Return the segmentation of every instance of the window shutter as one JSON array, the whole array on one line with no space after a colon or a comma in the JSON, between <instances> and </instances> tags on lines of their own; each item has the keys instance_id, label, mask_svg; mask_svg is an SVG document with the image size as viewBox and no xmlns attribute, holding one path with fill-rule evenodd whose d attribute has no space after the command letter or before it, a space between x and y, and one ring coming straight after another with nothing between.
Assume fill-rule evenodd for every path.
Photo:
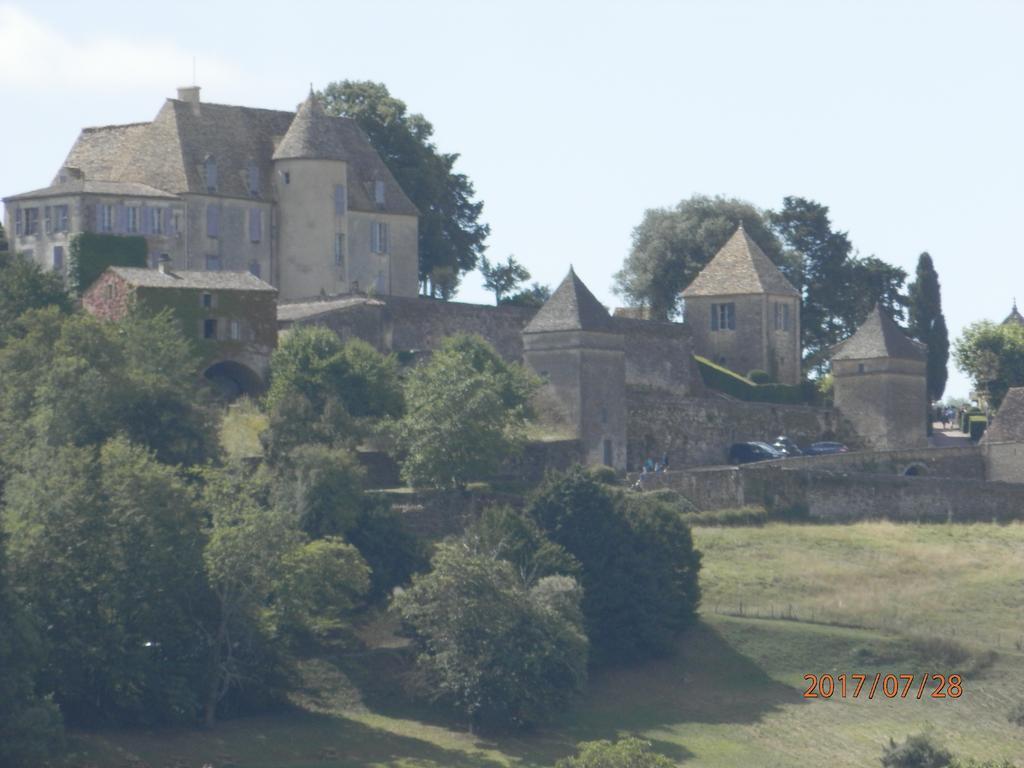
<instances>
[{"instance_id":1,"label":"window shutter","mask_svg":"<svg viewBox=\"0 0 1024 768\"><path fill-rule=\"evenodd\" d=\"M145 205L141 205L138 212L139 218L139 229L141 234L151 234L151 226L150 209Z\"/></svg>"},{"instance_id":2,"label":"window shutter","mask_svg":"<svg viewBox=\"0 0 1024 768\"><path fill-rule=\"evenodd\" d=\"M719 330L718 306L717 304L711 304L711 330Z\"/></svg>"},{"instance_id":3,"label":"window shutter","mask_svg":"<svg viewBox=\"0 0 1024 768\"><path fill-rule=\"evenodd\" d=\"M22 209L16 207L15 212L15 234L20 236L23 232L23 216Z\"/></svg>"},{"instance_id":4,"label":"window shutter","mask_svg":"<svg viewBox=\"0 0 1024 768\"><path fill-rule=\"evenodd\" d=\"M379 228L377 222L371 222L371 252L375 253L379 253Z\"/></svg>"},{"instance_id":5,"label":"window shutter","mask_svg":"<svg viewBox=\"0 0 1024 768\"><path fill-rule=\"evenodd\" d=\"M346 190L344 185L335 185L334 190L334 199L335 215L344 215L347 207L345 194Z\"/></svg>"},{"instance_id":6,"label":"window shutter","mask_svg":"<svg viewBox=\"0 0 1024 768\"><path fill-rule=\"evenodd\" d=\"M122 204L118 204L116 208L116 218L115 231L119 233L124 233L127 228L127 208Z\"/></svg>"},{"instance_id":7,"label":"window shutter","mask_svg":"<svg viewBox=\"0 0 1024 768\"><path fill-rule=\"evenodd\" d=\"M383 181L377 180L379 181L375 181L374 187L375 201L377 205L384 205L385 201L385 187Z\"/></svg>"},{"instance_id":8,"label":"window shutter","mask_svg":"<svg viewBox=\"0 0 1024 768\"><path fill-rule=\"evenodd\" d=\"M103 232L103 205L98 202L95 206L95 220L93 230L96 232Z\"/></svg>"},{"instance_id":9,"label":"window shutter","mask_svg":"<svg viewBox=\"0 0 1024 768\"><path fill-rule=\"evenodd\" d=\"M389 248L389 223L381 223L381 246L380 253L387 253Z\"/></svg>"}]
</instances>

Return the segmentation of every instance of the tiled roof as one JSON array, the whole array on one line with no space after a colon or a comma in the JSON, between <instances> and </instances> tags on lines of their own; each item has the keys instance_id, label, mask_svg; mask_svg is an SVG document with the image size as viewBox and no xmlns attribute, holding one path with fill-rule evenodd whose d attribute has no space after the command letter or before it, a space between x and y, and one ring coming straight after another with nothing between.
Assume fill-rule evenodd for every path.
<instances>
[{"instance_id":1,"label":"tiled roof","mask_svg":"<svg viewBox=\"0 0 1024 768\"><path fill-rule=\"evenodd\" d=\"M547 301L524 329L523 333L539 333L543 332L577 330L611 331L612 321L605 307L598 301L570 267L569 273Z\"/></svg>"},{"instance_id":2,"label":"tiled roof","mask_svg":"<svg viewBox=\"0 0 1024 768\"><path fill-rule=\"evenodd\" d=\"M219 290L235 290L277 292L274 287L247 272L169 270L165 272L155 269L120 267L107 268L135 287Z\"/></svg>"},{"instance_id":3,"label":"tiled roof","mask_svg":"<svg viewBox=\"0 0 1024 768\"><path fill-rule=\"evenodd\" d=\"M45 188L4 198L11 201L79 194L95 194L114 195L128 197L173 198L177 196L142 183L131 182L102 181L86 179L72 179L64 183L55 184Z\"/></svg>"},{"instance_id":4,"label":"tiled roof","mask_svg":"<svg viewBox=\"0 0 1024 768\"><path fill-rule=\"evenodd\" d=\"M918 360L925 360L927 356L927 345L908 337L889 315L876 306L853 335L832 348L832 360L881 358L885 357Z\"/></svg>"},{"instance_id":5,"label":"tiled roof","mask_svg":"<svg viewBox=\"0 0 1024 768\"><path fill-rule=\"evenodd\" d=\"M297 114L292 112L168 99L151 123L83 129L63 165L80 169L86 179L140 183L176 194L186 193L209 194L203 166L209 157L217 164L217 185L214 194L240 198L250 198L249 167L258 169L260 198L269 199L273 181L275 151L283 146L284 156L302 156L288 149L313 151L316 159L345 159L348 164L348 207L358 211L415 215L419 214L357 124L352 119L326 116L309 98ZM378 181L384 182L384 205L376 204L373 185Z\"/></svg>"},{"instance_id":6,"label":"tiled roof","mask_svg":"<svg viewBox=\"0 0 1024 768\"><path fill-rule=\"evenodd\" d=\"M741 223L733 235L682 293L683 297L755 294L763 293L799 297L799 293L764 253L754 240L747 235Z\"/></svg>"},{"instance_id":7,"label":"tiled roof","mask_svg":"<svg viewBox=\"0 0 1024 768\"><path fill-rule=\"evenodd\" d=\"M1006 442L1024 442L1024 387L1013 387L1007 391L998 410L993 418L990 426L986 430L981 442L989 443Z\"/></svg>"},{"instance_id":8,"label":"tiled roof","mask_svg":"<svg viewBox=\"0 0 1024 768\"><path fill-rule=\"evenodd\" d=\"M330 118L324 111L318 99L311 93L298 109L285 136L279 143L273 155L273 159L322 159L347 161L349 157L341 121Z\"/></svg>"}]
</instances>

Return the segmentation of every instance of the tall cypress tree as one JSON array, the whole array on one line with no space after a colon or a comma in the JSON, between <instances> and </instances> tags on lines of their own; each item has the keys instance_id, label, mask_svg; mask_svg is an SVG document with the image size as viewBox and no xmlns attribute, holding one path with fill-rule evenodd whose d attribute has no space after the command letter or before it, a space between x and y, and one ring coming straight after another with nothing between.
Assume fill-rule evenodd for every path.
<instances>
[{"instance_id":1,"label":"tall cypress tree","mask_svg":"<svg viewBox=\"0 0 1024 768\"><path fill-rule=\"evenodd\" d=\"M947 365L949 354L948 332L941 305L940 283L930 255L926 251L920 255L917 266L915 281L909 286L909 330L914 337L928 345L927 372L927 386L930 400L935 401L941 399L944 392L948 374Z\"/></svg>"}]
</instances>

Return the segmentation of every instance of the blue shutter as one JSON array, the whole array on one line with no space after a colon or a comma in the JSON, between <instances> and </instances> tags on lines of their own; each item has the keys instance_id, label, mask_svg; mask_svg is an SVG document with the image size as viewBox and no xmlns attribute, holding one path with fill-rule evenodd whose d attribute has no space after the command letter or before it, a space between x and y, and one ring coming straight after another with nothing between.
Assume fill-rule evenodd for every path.
<instances>
[{"instance_id":1,"label":"blue shutter","mask_svg":"<svg viewBox=\"0 0 1024 768\"><path fill-rule=\"evenodd\" d=\"M127 228L127 208L122 204L118 204L116 208L115 227L115 231L119 233L124 233Z\"/></svg>"},{"instance_id":2,"label":"blue shutter","mask_svg":"<svg viewBox=\"0 0 1024 768\"><path fill-rule=\"evenodd\" d=\"M713 303L711 306L711 330L719 330L718 305Z\"/></svg>"},{"instance_id":3,"label":"blue shutter","mask_svg":"<svg viewBox=\"0 0 1024 768\"><path fill-rule=\"evenodd\" d=\"M54 270L60 270L63 268L64 260L64 250L62 246L54 246L53 251L53 266Z\"/></svg>"},{"instance_id":4,"label":"blue shutter","mask_svg":"<svg viewBox=\"0 0 1024 768\"><path fill-rule=\"evenodd\" d=\"M389 223L381 223L381 253L387 253L389 249Z\"/></svg>"},{"instance_id":5,"label":"blue shutter","mask_svg":"<svg viewBox=\"0 0 1024 768\"><path fill-rule=\"evenodd\" d=\"M375 253L379 253L379 228L376 222L370 222L371 232L371 252Z\"/></svg>"},{"instance_id":6,"label":"blue shutter","mask_svg":"<svg viewBox=\"0 0 1024 768\"><path fill-rule=\"evenodd\" d=\"M334 199L335 215L344 215L346 211L345 189L344 185L335 185L334 190Z\"/></svg>"},{"instance_id":7,"label":"blue shutter","mask_svg":"<svg viewBox=\"0 0 1024 768\"><path fill-rule=\"evenodd\" d=\"M141 234L150 234L151 230L150 209L144 204L140 206L138 211L139 221L139 229Z\"/></svg>"},{"instance_id":8,"label":"blue shutter","mask_svg":"<svg viewBox=\"0 0 1024 768\"><path fill-rule=\"evenodd\" d=\"M96 232L103 232L103 205L98 202L95 206L95 221L93 230Z\"/></svg>"}]
</instances>

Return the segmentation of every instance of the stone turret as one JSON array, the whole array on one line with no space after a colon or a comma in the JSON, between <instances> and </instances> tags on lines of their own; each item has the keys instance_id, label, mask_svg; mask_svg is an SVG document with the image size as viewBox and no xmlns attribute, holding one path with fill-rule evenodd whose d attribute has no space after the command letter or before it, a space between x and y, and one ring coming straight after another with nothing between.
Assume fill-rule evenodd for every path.
<instances>
[{"instance_id":1,"label":"stone turret","mask_svg":"<svg viewBox=\"0 0 1024 768\"><path fill-rule=\"evenodd\" d=\"M891 450L922 447L927 444L927 423L929 407L926 370L927 346L906 336L886 312L876 305L865 321L852 336L835 346L832 351L832 368L835 406L865 443L865 447L874 450Z\"/></svg>"},{"instance_id":2,"label":"stone turret","mask_svg":"<svg viewBox=\"0 0 1024 768\"><path fill-rule=\"evenodd\" d=\"M610 315L570 268L568 275L523 331L525 362L545 380L583 444L588 464L603 464L624 471L626 464L626 422L624 340L622 335L615 332Z\"/></svg>"},{"instance_id":3,"label":"stone turret","mask_svg":"<svg viewBox=\"0 0 1024 768\"><path fill-rule=\"evenodd\" d=\"M752 370L765 370L781 383L798 384L801 377L800 319L800 295L744 229L742 224L682 294L685 300L685 320L692 330L696 352L743 375Z\"/></svg>"}]
</instances>

